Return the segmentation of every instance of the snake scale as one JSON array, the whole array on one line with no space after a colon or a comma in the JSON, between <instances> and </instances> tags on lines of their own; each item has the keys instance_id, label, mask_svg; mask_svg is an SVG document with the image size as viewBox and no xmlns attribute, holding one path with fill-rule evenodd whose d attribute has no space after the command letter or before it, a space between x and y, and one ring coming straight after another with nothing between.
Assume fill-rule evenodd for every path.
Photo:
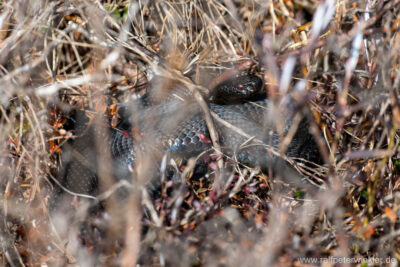
<instances>
[{"instance_id":1,"label":"snake scale","mask_svg":"<svg viewBox=\"0 0 400 267\"><path fill-rule=\"evenodd\" d=\"M122 105L120 112L122 119L117 128L109 127L106 135L99 133L95 127L88 127L88 118L79 111L74 119L74 131L77 138L68 142L63 148L62 157L62 166L57 176L59 183L65 188L75 193L88 194L95 194L99 186L98 170L99 164L99 154L109 152L116 180L132 178L131 172L136 162L139 152L142 157L149 156L155 169L159 168L160 156L166 153L185 158L194 157L213 147L207 125L199 105L194 101L182 101L182 95L155 105L150 105L149 94L141 99ZM286 111L276 116L271 115L271 104L263 92L263 81L256 76L246 75L228 80L216 86L208 103L219 138L220 143L224 153L231 156L235 155L237 160L241 163L252 166L259 165L263 170L274 166L276 156L271 156L260 142L277 149L283 135L289 132L295 116ZM293 137L285 152L287 156L299 158L316 162L319 158L319 153L306 120L302 118ZM97 149L95 139L104 136L107 148ZM281 121L282 129L279 135L274 119Z\"/></svg>"}]
</instances>

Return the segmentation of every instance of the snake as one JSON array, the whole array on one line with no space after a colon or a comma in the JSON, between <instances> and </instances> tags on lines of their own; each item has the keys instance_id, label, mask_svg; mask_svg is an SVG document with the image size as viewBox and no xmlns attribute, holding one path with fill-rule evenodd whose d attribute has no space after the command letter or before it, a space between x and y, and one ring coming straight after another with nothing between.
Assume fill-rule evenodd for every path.
<instances>
[{"instance_id":1,"label":"snake","mask_svg":"<svg viewBox=\"0 0 400 267\"><path fill-rule=\"evenodd\" d=\"M190 94L172 92L173 97L155 104L154 97L149 93L138 99L120 105L119 115L121 118L118 126L94 127L83 111L77 112L73 118L72 129L76 137L70 140L62 147L61 166L57 176L58 183L62 188L74 193L95 195L99 189L99 156L104 153L108 153L114 177L118 180L130 180L138 158L148 158L154 169L158 169L160 158L164 155L186 159L196 157L207 151L213 151L214 146L207 123L204 117L204 112ZM233 157L240 163L251 166L259 166L264 170L275 167L277 156L270 153L266 148L278 149L283 137L290 132L295 120L295 112L281 111L273 113L273 103L265 96L264 81L257 76L248 74L226 80L216 86L208 98L208 107L223 154ZM285 151L286 156L317 162L320 158L318 149L307 120L302 117ZM96 141L101 138L106 147L96 148Z\"/></svg>"}]
</instances>

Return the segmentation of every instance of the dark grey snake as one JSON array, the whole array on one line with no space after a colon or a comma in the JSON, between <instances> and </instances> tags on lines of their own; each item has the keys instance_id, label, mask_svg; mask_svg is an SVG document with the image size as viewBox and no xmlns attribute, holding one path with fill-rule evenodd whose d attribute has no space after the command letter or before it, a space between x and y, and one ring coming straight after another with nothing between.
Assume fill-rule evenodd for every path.
<instances>
[{"instance_id":1,"label":"dark grey snake","mask_svg":"<svg viewBox=\"0 0 400 267\"><path fill-rule=\"evenodd\" d=\"M109 128L107 143L108 147L100 151L95 149L95 142L96 130L91 127L87 128L87 117L79 115L75 117L74 130L78 137L64 146L62 156L62 166L57 178L61 185L72 192L84 194L95 194L99 184L97 172L99 163L98 157L99 153L110 153L114 175L118 179L129 179L139 153L141 157L150 155L153 161L154 168L158 168L160 156L166 153L185 158L193 157L212 147L209 131L198 104L194 101L181 101L182 95L177 98L155 105L149 105L148 96L124 105L121 109L122 122L115 128ZM210 101L209 106L218 135L223 152L231 156L236 156L237 161L247 165L259 165L264 169L274 166L276 157L267 152L264 145L269 145L276 149L279 145L281 139L276 120L281 122L282 128L280 132L284 135L289 132L294 116L287 111L272 117L270 104L261 91L263 84L262 80L255 76L242 76L224 82L216 87ZM310 132L307 122L302 119L290 143L287 147L285 154L291 157L302 158L309 161L317 161L319 157L318 149ZM103 134L98 134L97 138L102 138ZM136 133L135 139L131 134Z\"/></svg>"}]
</instances>

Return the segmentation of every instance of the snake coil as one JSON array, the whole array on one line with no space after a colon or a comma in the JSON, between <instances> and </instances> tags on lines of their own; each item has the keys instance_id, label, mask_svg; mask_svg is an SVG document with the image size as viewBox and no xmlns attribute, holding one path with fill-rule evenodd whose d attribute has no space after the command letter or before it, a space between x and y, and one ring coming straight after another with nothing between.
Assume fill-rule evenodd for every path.
<instances>
[{"instance_id":1,"label":"snake coil","mask_svg":"<svg viewBox=\"0 0 400 267\"><path fill-rule=\"evenodd\" d=\"M166 152L186 158L196 156L208 149L212 148L209 131L198 104L189 100L183 101L179 98L166 101L156 105L149 105L149 94L141 99L124 105L121 109L122 122L115 128L109 128L107 134L98 131L98 127L87 127L88 119L79 111L75 118L75 132L78 137L71 141L63 148L62 159L62 166L57 178L64 187L75 193L94 194L98 191L99 183L97 172L100 163L99 158L100 153L109 153L114 171L114 176L118 179L130 179L132 170L139 154L143 157L149 157L155 167L158 159ZM294 115L286 111L274 117L271 105L263 92L263 81L256 76L247 75L232 79L222 83L215 88L210 99L209 110L219 118L214 117L214 121L224 152L231 155L235 154L239 162L249 165L258 165L265 169L269 167L274 167L276 157L270 155L260 142L278 149L281 138L278 129L278 125L283 125L281 132L285 135L292 126ZM315 162L319 160L319 154L318 149L310 132L307 121L303 119L298 126L296 132L286 150L286 155ZM97 154L95 138L107 138L107 146ZM131 136L136 132L136 137Z\"/></svg>"}]
</instances>

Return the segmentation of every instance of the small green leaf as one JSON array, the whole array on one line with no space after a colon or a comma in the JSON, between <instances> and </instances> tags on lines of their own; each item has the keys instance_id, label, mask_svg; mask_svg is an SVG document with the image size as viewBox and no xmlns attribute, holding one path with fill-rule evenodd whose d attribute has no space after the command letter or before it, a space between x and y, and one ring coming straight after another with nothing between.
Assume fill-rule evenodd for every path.
<instances>
[{"instance_id":1,"label":"small green leaf","mask_svg":"<svg viewBox=\"0 0 400 267\"><path fill-rule=\"evenodd\" d=\"M303 191L299 190L295 192L295 198L300 198L304 196L305 194L305 192Z\"/></svg>"},{"instance_id":2,"label":"small green leaf","mask_svg":"<svg viewBox=\"0 0 400 267\"><path fill-rule=\"evenodd\" d=\"M364 189L361 193L363 195L361 196L368 197L368 191Z\"/></svg>"},{"instance_id":3,"label":"small green leaf","mask_svg":"<svg viewBox=\"0 0 400 267\"><path fill-rule=\"evenodd\" d=\"M128 4L126 5L125 6L123 12L122 18L124 22L126 21L128 14L129 8L129 4Z\"/></svg>"}]
</instances>

